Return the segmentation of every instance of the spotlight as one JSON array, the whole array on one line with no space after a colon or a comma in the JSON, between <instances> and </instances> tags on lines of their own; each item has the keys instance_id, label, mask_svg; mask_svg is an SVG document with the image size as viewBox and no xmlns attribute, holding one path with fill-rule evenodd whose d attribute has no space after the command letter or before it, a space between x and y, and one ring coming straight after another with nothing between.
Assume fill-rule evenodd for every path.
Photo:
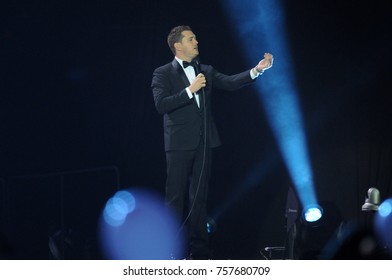
<instances>
[{"instance_id":1,"label":"spotlight","mask_svg":"<svg viewBox=\"0 0 392 280\"><path fill-rule=\"evenodd\" d=\"M324 254L324 249L329 242L337 238L342 222L340 211L334 203L328 202L322 202L321 204L309 205L303 209L301 217L297 220L297 231L294 237L293 250L293 259L322 259Z\"/></svg>"},{"instance_id":2,"label":"spotlight","mask_svg":"<svg viewBox=\"0 0 392 280\"><path fill-rule=\"evenodd\" d=\"M323 210L321 206L317 205L312 205L307 207L306 207L303 212L303 217L305 221L309 223L313 223L318 221L322 218L323 212Z\"/></svg>"},{"instance_id":3,"label":"spotlight","mask_svg":"<svg viewBox=\"0 0 392 280\"><path fill-rule=\"evenodd\" d=\"M365 202L362 206L362 211L377 211L379 210L380 200L380 193L378 189L376 188L369 188L368 192L368 196L365 200Z\"/></svg>"}]
</instances>

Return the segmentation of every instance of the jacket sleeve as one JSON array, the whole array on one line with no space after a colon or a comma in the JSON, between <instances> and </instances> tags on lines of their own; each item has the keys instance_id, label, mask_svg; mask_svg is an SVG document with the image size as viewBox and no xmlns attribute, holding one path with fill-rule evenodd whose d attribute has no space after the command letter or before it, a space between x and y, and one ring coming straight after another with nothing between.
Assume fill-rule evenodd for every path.
<instances>
[{"instance_id":1,"label":"jacket sleeve","mask_svg":"<svg viewBox=\"0 0 392 280\"><path fill-rule=\"evenodd\" d=\"M161 68L157 68L153 74L152 83L151 87L152 87L153 94L156 110L157 108L158 113L163 114L170 112L191 103L192 102L187 93L185 88L176 92L173 87L173 83L169 74L170 73Z\"/></svg>"},{"instance_id":2,"label":"jacket sleeve","mask_svg":"<svg viewBox=\"0 0 392 280\"><path fill-rule=\"evenodd\" d=\"M258 79L252 79L250 76L250 70L247 70L243 72L233 75L226 75L219 72L210 66L212 68L211 70L210 68L212 80L213 78L214 87L217 88L225 90L230 91L236 90L242 87L252 83Z\"/></svg>"}]
</instances>

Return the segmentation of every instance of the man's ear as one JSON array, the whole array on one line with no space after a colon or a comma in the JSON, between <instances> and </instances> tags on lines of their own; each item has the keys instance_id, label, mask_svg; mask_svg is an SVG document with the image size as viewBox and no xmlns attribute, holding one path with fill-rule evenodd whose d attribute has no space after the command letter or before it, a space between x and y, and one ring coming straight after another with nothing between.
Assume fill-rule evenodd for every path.
<instances>
[{"instance_id":1,"label":"man's ear","mask_svg":"<svg viewBox=\"0 0 392 280\"><path fill-rule=\"evenodd\" d=\"M177 42L173 44L175 45L174 46L176 50L182 50L182 44L178 42Z\"/></svg>"}]
</instances>

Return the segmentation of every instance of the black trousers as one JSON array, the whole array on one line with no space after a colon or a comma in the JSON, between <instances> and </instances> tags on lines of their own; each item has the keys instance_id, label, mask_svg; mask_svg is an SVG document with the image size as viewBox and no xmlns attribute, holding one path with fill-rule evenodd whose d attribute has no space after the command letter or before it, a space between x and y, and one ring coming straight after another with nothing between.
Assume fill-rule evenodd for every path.
<instances>
[{"instance_id":1,"label":"black trousers","mask_svg":"<svg viewBox=\"0 0 392 280\"><path fill-rule=\"evenodd\" d=\"M207 212L208 181L209 181L211 166L211 148L206 148L202 136L198 147L194 150L178 150L166 152L167 168L166 195L165 199L166 205L177 213L182 223L186 222L187 227L189 234L189 251L194 257L201 258L209 256L209 243L206 222Z\"/></svg>"}]
</instances>

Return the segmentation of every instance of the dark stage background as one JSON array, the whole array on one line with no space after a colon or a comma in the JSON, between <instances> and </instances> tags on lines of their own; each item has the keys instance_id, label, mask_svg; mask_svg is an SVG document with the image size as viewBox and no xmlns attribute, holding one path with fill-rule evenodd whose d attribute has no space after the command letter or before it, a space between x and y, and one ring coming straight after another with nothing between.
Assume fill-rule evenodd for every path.
<instances>
[{"instance_id":1,"label":"dark stage background","mask_svg":"<svg viewBox=\"0 0 392 280\"><path fill-rule=\"evenodd\" d=\"M202 61L229 75L253 67L246 62L247 46L242 46L223 10L224 1L168 1L150 0L102 1L25 1L9 1L0 8L0 114L1 118L0 157L1 228L4 252L10 252L9 256L25 259L50 259L48 237L62 229L71 229L82 245L95 248L95 229L98 215L107 199L118 189L133 186L145 186L163 194L165 178L165 158L163 150L162 117L155 111L150 86L153 69L173 59L165 38L173 25L190 24L198 37ZM346 222L360 219L362 205L368 188L377 186L383 199L392 196L391 101L391 16L382 1L283 1L287 17L287 28L309 148L317 193L320 200L335 203ZM255 87L250 86L229 94L217 91L214 100L215 117L224 145L215 150L209 205L210 215L216 219L217 227L213 240L214 257L225 259L261 259L260 248L284 245L286 234L286 200L291 181L259 101ZM70 255L75 258L99 258L100 254L94 249L83 255ZM276 75L273 67L259 79L258 84ZM260 45L260 60L266 51L274 53Z\"/></svg>"}]
</instances>

